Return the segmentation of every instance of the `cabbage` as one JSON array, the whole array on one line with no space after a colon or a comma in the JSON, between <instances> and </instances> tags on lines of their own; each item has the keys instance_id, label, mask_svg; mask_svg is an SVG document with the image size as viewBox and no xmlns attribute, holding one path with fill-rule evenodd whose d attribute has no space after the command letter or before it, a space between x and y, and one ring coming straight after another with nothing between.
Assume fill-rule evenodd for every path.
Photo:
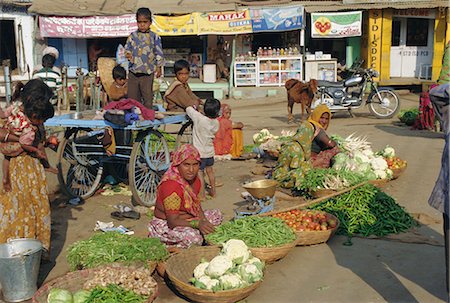
<instances>
[{"instance_id":1,"label":"cabbage","mask_svg":"<svg viewBox=\"0 0 450 303\"><path fill-rule=\"evenodd\" d=\"M73 297L70 291L63 289L54 288L50 290L50 291L47 298L47 303L73 303Z\"/></svg>"},{"instance_id":2,"label":"cabbage","mask_svg":"<svg viewBox=\"0 0 450 303\"><path fill-rule=\"evenodd\" d=\"M262 279L263 275L262 271L254 264L242 264L244 265L240 265L238 271L243 281L249 284L251 284L258 281Z\"/></svg>"},{"instance_id":3,"label":"cabbage","mask_svg":"<svg viewBox=\"0 0 450 303\"><path fill-rule=\"evenodd\" d=\"M80 290L73 294L73 303L84 303L90 295L90 292L85 290Z\"/></svg>"}]
</instances>

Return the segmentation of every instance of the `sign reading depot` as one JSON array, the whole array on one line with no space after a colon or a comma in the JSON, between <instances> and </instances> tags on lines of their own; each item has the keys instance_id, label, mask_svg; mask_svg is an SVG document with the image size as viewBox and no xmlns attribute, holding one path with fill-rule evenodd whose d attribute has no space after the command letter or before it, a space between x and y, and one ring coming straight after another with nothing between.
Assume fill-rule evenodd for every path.
<instances>
[{"instance_id":1,"label":"sign reading depot","mask_svg":"<svg viewBox=\"0 0 450 303\"><path fill-rule=\"evenodd\" d=\"M197 15L198 29L198 34L231 34L252 33L252 25L249 11L250 10L246 9L241 11L214 12L204 13L194 13Z\"/></svg>"},{"instance_id":2,"label":"sign reading depot","mask_svg":"<svg viewBox=\"0 0 450 303\"><path fill-rule=\"evenodd\" d=\"M328 13L311 13L311 38L339 38L348 37L361 36L362 12L360 11L354 11L350 12Z\"/></svg>"}]
</instances>

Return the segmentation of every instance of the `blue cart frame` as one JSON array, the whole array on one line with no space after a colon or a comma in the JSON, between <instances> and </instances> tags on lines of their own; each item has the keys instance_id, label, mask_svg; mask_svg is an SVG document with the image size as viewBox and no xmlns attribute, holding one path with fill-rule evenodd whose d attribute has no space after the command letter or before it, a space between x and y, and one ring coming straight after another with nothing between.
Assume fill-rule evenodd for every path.
<instances>
[{"instance_id":1,"label":"blue cart frame","mask_svg":"<svg viewBox=\"0 0 450 303\"><path fill-rule=\"evenodd\" d=\"M152 121L148 120L137 121L126 127L121 127L104 120L90 120L74 119L72 113L55 117L46 121L45 126L50 127L65 127L64 136L58 147L57 156L58 179L61 188L68 196L86 199L93 195L100 186L105 167L117 179L123 181L128 180L133 199L136 203L147 206L153 206L156 200L156 188L162 175L170 165L170 154L167 141L158 129L166 124L182 124L181 128L178 133L176 146L183 142L192 124L185 114L167 116L162 119ZM100 140L107 126L113 127L116 140L116 151L114 155L108 156Z\"/></svg>"}]
</instances>

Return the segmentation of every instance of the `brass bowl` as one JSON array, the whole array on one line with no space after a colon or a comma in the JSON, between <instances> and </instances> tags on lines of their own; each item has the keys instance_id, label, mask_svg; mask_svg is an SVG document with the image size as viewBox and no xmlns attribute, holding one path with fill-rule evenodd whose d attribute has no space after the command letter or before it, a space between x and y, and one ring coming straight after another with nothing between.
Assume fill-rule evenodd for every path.
<instances>
[{"instance_id":1,"label":"brass bowl","mask_svg":"<svg viewBox=\"0 0 450 303\"><path fill-rule=\"evenodd\" d=\"M274 180L262 179L264 180L259 180L245 184L243 186L252 196L258 199L260 199L266 197L272 198L274 196L278 182Z\"/></svg>"}]
</instances>

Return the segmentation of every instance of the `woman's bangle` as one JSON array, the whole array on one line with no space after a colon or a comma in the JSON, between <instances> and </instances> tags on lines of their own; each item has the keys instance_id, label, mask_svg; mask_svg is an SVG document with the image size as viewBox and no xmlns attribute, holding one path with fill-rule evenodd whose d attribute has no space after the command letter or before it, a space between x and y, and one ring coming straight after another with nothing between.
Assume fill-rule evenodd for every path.
<instances>
[{"instance_id":1,"label":"woman's bangle","mask_svg":"<svg viewBox=\"0 0 450 303\"><path fill-rule=\"evenodd\" d=\"M199 220L191 220L193 221L189 221L191 222L189 223L192 228L197 229L199 228Z\"/></svg>"},{"instance_id":2,"label":"woman's bangle","mask_svg":"<svg viewBox=\"0 0 450 303\"><path fill-rule=\"evenodd\" d=\"M8 131L4 138L4 142L7 142L8 138L9 138L10 132Z\"/></svg>"}]
</instances>

